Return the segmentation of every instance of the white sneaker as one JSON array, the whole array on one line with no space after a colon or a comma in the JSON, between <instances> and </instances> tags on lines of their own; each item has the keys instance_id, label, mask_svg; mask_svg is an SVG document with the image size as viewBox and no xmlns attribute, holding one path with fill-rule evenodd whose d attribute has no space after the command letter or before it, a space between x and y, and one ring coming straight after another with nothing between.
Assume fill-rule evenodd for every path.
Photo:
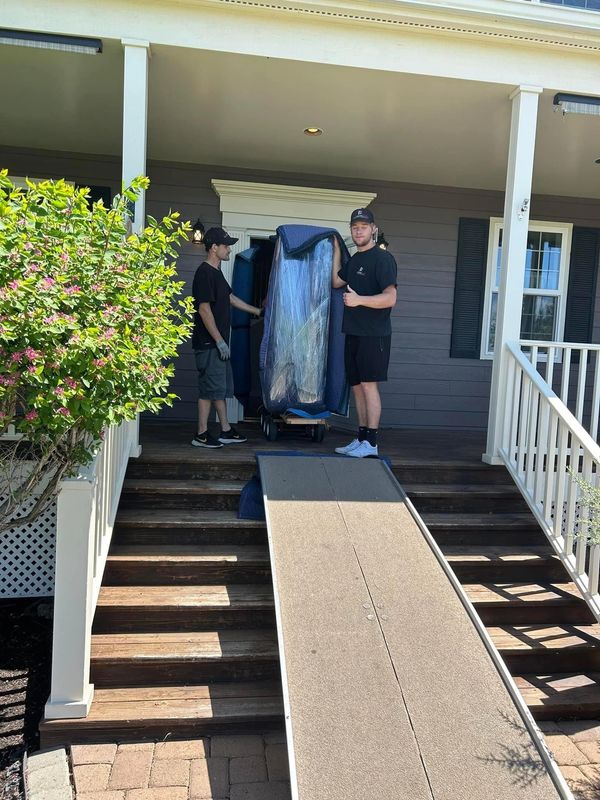
<instances>
[{"instance_id":1,"label":"white sneaker","mask_svg":"<svg viewBox=\"0 0 600 800\"><path fill-rule=\"evenodd\" d=\"M346 454L349 456L359 458L374 457L378 457L378 446L373 446L366 440L359 443L359 446L354 448Z\"/></svg>"},{"instance_id":2,"label":"white sneaker","mask_svg":"<svg viewBox=\"0 0 600 800\"><path fill-rule=\"evenodd\" d=\"M359 446L362 443L357 439L355 439L348 444L347 446L335 448L335 451L337 454L346 455Z\"/></svg>"}]
</instances>

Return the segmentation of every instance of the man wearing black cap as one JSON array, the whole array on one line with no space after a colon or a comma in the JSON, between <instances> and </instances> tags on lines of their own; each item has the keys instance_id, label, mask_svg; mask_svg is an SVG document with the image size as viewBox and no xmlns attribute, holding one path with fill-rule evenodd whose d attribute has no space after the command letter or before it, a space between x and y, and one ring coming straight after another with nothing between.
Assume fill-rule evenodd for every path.
<instances>
[{"instance_id":1,"label":"man wearing black cap","mask_svg":"<svg viewBox=\"0 0 600 800\"><path fill-rule=\"evenodd\" d=\"M376 245L377 228L371 211L363 208L353 211L350 222L351 235L357 251L341 269L338 243L331 282L336 289L345 286L343 329L345 335L345 364L347 376L353 391L359 426L356 438L345 447L336 448L337 453L360 458L378 455L377 437L381 411L381 404L378 383L386 380L390 354L391 334L391 310L396 302L397 265L392 255Z\"/></svg>"},{"instance_id":2,"label":"man wearing black cap","mask_svg":"<svg viewBox=\"0 0 600 800\"><path fill-rule=\"evenodd\" d=\"M229 342L231 323L231 305L256 316L261 316L261 309L248 305L232 294L231 289L221 270L221 261L229 261L231 248L238 240L228 235L222 228L214 227L205 232L204 242L207 253L206 260L198 267L193 280L193 292L195 312L192 343L199 377L198 432L192 441L193 446L215 449L225 445L248 441L229 424L225 399L233 396L233 377L230 362ZM208 419L213 403L221 426L220 434L217 439L208 432Z\"/></svg>"}]
</instances>

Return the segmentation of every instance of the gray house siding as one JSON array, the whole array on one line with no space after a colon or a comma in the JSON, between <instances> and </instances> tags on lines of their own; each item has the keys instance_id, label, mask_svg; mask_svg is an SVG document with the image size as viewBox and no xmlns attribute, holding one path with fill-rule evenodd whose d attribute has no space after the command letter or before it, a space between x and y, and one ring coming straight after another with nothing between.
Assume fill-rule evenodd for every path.
<instances>
[{"instance_id":1,"label":"gray house siding","mask_svg":"<svg viewBox=\"0 0 600 800\"><path fill-rule=\"evenodd\" d=\"M501 216L503 201L502 193L444 187L361 181L232 169L233 168L150 162L148 173L152 183L147 196L147 212L157 217L173 209L179 210L183 219L200 219L208 226L220 223L218 200L209 183L213 178L243 180L372 191L378 193L372 207L399 266L398 302L393 312L393 344L388 383L382 387L384 411L382 427L409 427L482 429L486 427L491 367L490 361L449 358L458 227L459 218ZM63 177L77 182L111 186L114 193L120 188L120 161L108 158L0 147L0 165L19 175ZM554 197L533 197L532 218L572 223L600 227L600 201ZM196 413L196 374L189 345L181 348L172 389L182 398L163 412L164 418L194 420ZM183 247L178 264L179 273L189 286L204 250L189 244ZM600 303L596 303L593 341L600 341Z\"/></svg>"}]
</instances>

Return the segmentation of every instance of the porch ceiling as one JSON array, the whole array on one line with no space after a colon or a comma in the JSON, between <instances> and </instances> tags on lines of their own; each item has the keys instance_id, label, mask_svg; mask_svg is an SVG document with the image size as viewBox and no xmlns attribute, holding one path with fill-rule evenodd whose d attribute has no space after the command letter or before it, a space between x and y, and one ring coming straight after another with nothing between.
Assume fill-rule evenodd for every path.
<instances>
[{"instance_id":1,"label":"porch ceiling","mask_svg":"<svg viewBox=\"0 0 600 800\"><path fill-rule=\"evenodd\" d=\"M213 164L337 176L500 190L504 187L510 115L509 93L512 87L463 81L159 46L153 47L150 68L148 156L153 160ZM119 156L121 144L122 52L118 42L106 41L103 55L94 57L8 46L0 47L0 88L3 99L0 144ZM593 163L600 155L600 119L588 117L561 117L552 111L552 90L541 97L533 190L540 193L600 198L600 167ZM320 126L326 133L313 139L302 134L306 126Z\"/></svg>"}]
</instances>

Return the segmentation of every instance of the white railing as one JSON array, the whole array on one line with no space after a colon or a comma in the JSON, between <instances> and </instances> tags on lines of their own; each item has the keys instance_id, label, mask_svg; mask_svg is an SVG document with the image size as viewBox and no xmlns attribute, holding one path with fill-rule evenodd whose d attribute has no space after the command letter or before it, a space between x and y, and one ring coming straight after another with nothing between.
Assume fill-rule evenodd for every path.
<instances>
[{"instance_id":1,"label":"white railing","mask_svg":"<svg viewBox=\"0 0 600 800\"><path fill-rule=\"evenodd\" d=\"M90 661L91 629L124 478L130 456L139 456L138 419L106 429L104 440L94 461L77 476L62 482L57 500L57 533L51 691L45 710L46 719L86 717L93 697L93 686L90 682Z\"/></svg>"},{"instance_id":2,"label":"white railing","mask_svg":"<svg viewBox=\"0 0 600 800\"><path fill-rule=\"evenodd\" d=\"M600 344L563 342L521 341L521 345L532 364L592 437L597 441L600 415Z\"/></svg>"},{"instance_id":3,"label":"white railing","mask_svg":"<svg viewBox=\"0 0 600 800\"><path fill-rule=\"evenodd\" d=\"M575 477L579 477L596 486L600 475L600 447L542 377L516 343L506 344L509 357L500 455L555 551L596 617L600 621L600 597L598 593L600 573L600 545L588 545L581 522L588 513L578 502L579 487ZM550 347L563 347L553 343Z\"/></svg>"}]
</instances>

